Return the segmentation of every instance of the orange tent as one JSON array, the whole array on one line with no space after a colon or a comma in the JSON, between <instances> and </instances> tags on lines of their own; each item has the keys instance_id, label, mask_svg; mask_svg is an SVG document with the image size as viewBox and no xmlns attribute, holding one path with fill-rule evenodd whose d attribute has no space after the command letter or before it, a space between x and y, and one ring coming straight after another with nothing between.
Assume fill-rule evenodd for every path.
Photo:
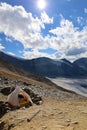
<instances>
[{"instance_id":1,"label":"orange tent","mask_svg":"<svg viewBox=\"0 0 87 130\"><path fill-rule=\"evenodd\" d=\"M7 99L8 103L12 105L13 106L20 106L30 103L34 104L33 103L29 95L19 87L16 87L14 91L10 94L9 94Z\"/></svg>"}]
</instances>

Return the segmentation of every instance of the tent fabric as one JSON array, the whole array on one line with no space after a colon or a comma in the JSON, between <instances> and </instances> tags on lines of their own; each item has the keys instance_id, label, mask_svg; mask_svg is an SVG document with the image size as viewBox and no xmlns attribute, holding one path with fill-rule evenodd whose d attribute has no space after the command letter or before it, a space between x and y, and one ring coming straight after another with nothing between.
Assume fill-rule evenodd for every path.
<instances>
[{"instance_id":1,"label":"tent fabric","mask_svg":"<svg viewBox=\"0 0 87 130\"><path fill-rule=\"evenodd\" d=\"M8 95L7 102L13 106L20 106L26 104L30 102L31 103L33 103L29 95L25 92L19 87L16 87L14 91L10 94ZM22 99L20 102L20 98L17 96L20 94L22 94L25 100ZM22 102L22 100L23 100L23 101Z\"/></svg>"}]
</instances>

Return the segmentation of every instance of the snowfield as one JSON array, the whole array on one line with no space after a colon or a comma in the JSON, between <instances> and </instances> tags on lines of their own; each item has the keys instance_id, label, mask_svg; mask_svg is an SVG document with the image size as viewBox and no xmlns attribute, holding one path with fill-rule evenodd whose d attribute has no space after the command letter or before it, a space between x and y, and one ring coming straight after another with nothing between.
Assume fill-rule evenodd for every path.
<instances>
[{"instance_id":1,"label":"snowfield","mask_svg":"<svg viewBox=\"0 0 87 130\"><path fill-rule=\"evenodd\" d=\"M87 97L87 78L83 79L82 78L80 79L66 78L49 78L52 82L61 87L67 90L69 90L77 93L78 94L82 95L86 97Z\"/></svg>"}]
</instances>

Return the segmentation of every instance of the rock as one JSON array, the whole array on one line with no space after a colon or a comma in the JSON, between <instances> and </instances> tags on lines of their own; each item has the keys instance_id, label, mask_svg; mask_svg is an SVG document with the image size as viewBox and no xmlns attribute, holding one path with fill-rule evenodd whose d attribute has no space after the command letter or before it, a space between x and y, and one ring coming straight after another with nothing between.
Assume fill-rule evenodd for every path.
<instances>
[{"instance_id":1,"label":"rock","mask_svg":"<svg viewBox=\"0 0 87 130\"><path fill-rule=\"evenodd\" d=\"M35 93L30 90L32 89L24 88L22 89L28 94L29 94L34 104L35 103L37 105L41 105L43 103L42 98L43 97L41 97L37 94L35 94Z\"/></svg>"},{"instance_id":2,"label":"rock","mask_svg":"<svg viewBox=\"0 0 87 130\"><path fill-rule=\"evenodd\" d=\"M42 130L48 129L47 128L47 126L42 126Z\"/></svg>"},{"instance_id":3,"label":"rock","mask_svg":"<svg viewBox=\"0 0 87 130\"><path fill-rule=\"evenodd\" d=\"M4 130L4 128L5 122L3 121L1 122L0 123L0 130Z\"/></svg>"},{"instance_id":4,"label":"rock","mask_svg":"<svg viewBox=\"0 0 87 130\"><path fill-rule=\"evenodd\" d=\"M53 110L57 110L57 108L53 108Z\"/></svg>"},{"instance_id":5,"label":"rock","mask_svg":"<svg viewBox=\"0 0 87 130\"><path fill-rule=\"evenodd\" d=\"M24 82L22 83L26 86L32 85L31 84Z\"/></svg>"},{"instance_id":6,"label":"rock","mask_svg":"<svg viewBox=\"0 0 87 130\"><path fill-rule=\"evenodd\" d=\"M14 127L14 124L10 124L8 127L8 130L9 130Z\"/></svg>"},{"instance_id":7,"label":"rock","mask_svg":"<svg viewBox=\"0 0 87 130\"><path fill-rule=\"evenodd\" d=\"M72 123L70 124L78 124L78 121L74 120L70 122Z\"/></svg>"},{"instance_id":8,"label":"rock","mask_svg":"<svg viewBox=\"0 0 87 130\"><path fill-rule=\"evenodd\" d=\"M87 114L87 109L86 111L82 111L81 113L83 114Z\"/></svg>"},{"instance_id":9,"label":"rock","mask_svg":"<svg viewBox=\"0 0 87 130\"><path fill-rule=\"evenodd\" d=\"M66 122L71 122L71 119L67 119Z\"/></svg>"},{"instance_id":10,"label":"rock","mask_svg":"<svg viewBox=\"0 0 87 130\"><path fill-rule=\"evenodd\" d=\"M61 111L57 114L63 114L63 112Z\"/></svg>"},{"instance_id":11,"label":"rock","mask_svg":"<svg viewBox=\"0 0 87 130\"><path fill-rule=\"evenodd\" d=\"M74 125L74 124L78 124L79 122L76 120L68 119L67 121L66 119L67 125L67 126Z\"/></svg>"},{"instance_id":12,"label":"rock","mask_svg":"<svg viewBox=\"0 0 87 130\"><path fill-rule=\"evenodd\" d=\"M27 122L30 122L32 120L28 119L27 118Z\"/></svg>"},{"instance_id":13,"label":"rock","mask_svg":"<svg viewBox=\"0 0 87 130\"><path fill-rule=\"evenodd\" d=\"M35 103L39 101L42 101L42 99L43 98L39 97L36 96L32 98L32 101Z\"/></svg>"},{"instance_id":14,"label":"rock","mask_svg":"<svg viewBox=\"0 0 87 130\"><path fill-rule=\"evenodd\" d=\"M41 105L43 102L42 97L41 97L37 94L34 93L34 91L33 93L31 89L25 88L24 87L24 91L28 93L30 96L34 104L35 103L37 105ZM12 110L14 110L18 108L16 107L17 108L13 107L6 102L0 101L0 117L1 117L6 113ZM10 92L14 90L10 88L14 88L12 87L4 87L6 88L2 88L1 91L2 94L7 95L10 93L12 93ZM27 108L32 105L30 104L26 104L25 107ZM6 80L6 82L7 82L7 81Z\"/></svg>"},{"instance_id":15,"label":"rock","mask_svg":"<svg viewBox=\"0 0 87 130\"><path fill-rule=\"evenodd\" d=\"M1 93L4 95L9 95L11 93L10 89L11 91L11 87L6 87L1 89Z\"/></svg>"},{"instance_id":16,"label":"rock","mask_svg":"<svg viewBox=\"0 0 87 130\"><path fill-rule=\"evenodd\" d=\"M9 103L8 105L6 101L6 103L2 101L0 101L0 117L1 117L6 113L11 110L10 105L9 107Z\"/></svg>"},{"instance_id":17,"label":"rock","mask_svg":"<svg viewBox=\"0 0 87 130\"><path fill-rule=\"evenodd\" d=\"M43 101L39 101L38 100L37 105L39 105L43 104Z\"/></svg>"}]
</instances>

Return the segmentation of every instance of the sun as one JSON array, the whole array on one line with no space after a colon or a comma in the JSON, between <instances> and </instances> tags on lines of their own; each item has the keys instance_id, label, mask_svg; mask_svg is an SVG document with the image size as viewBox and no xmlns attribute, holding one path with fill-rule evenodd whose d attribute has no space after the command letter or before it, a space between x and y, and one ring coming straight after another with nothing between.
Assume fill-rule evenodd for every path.
<instances>
[{"instance_id":1,"label":"sun","mask_svg":"<svg viewBox=\"0 0 87 130\"><path fill-rule=\"evenodd\" d=\"M38 8L42 10L46 8L46 1L44 0L38 0L37 4Z\"/></svg>"}]
</instances>

